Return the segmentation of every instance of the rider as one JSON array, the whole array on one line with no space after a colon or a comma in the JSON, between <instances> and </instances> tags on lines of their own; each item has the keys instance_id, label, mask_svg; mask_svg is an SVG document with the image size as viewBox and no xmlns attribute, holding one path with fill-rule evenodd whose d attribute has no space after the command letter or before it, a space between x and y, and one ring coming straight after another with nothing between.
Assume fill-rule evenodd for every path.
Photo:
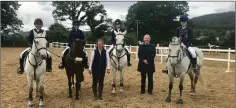
<instances>
[{"instance_id":1,"label":"rider","mask_svg":"<svg viewBox=\"0 0 236 108\"><path fill-rule=\"evenodd\" d=\"M36 20L35 18L34 24L36 28L31 30L28 37L28 45L29 47L23 51L20 55L20 66L17 73L19 74L23 74L24 72L24 68L23 63L24 65L24 60L25 60L28 54L31 50L31 48L33 43L34 37L35 39L35 34L42 34L47 31L45 31L42 29L41 29L43 25L43 21L39 18L37 18ZM48 56L46 60L46 70L47 72L51 72L52 70L51 63L52 65L52 59L50 53L47 51Z\"/></svg>"},{"instance_id":2,"label":"rider","mask_svg":"<svg viewBox=\"0 0 236 108\"><path fill-rule=\"evenodd\" d=\"M181 44L184 48L188 49L189 53L190 51L191 57L192 60L191 60L193 67L194 72L196 72L196 63L197 65L196 58L196 54L192 46L192 38L193 32L192 28L187 25L188 19L189 18L185 15L181 15L183 16L180 16L181 27L178 27L177 30L177 37L180 37L182 43ZM163 73L168 73L167 67L166 69L162 70Z\"/></svg>"},{"instance_id":3,"label":"rider","mask_svg":"<svg viewBox=\"0 0 236 108\"><path fill-rule=\"evenodd\" d=\"M65 60L64 56L69 52L69 48L71 48L71 46L73 42L73 40L79 39L81 40L85 40L85 38L84 34L79 28L79 22L78 20L74 20L73 23L73 27L69 34L69 39L68 43L69 47L67 47L62 53L62 63L59 64L59 69L64 69L65 65ZM82 59L84 59L84 65L86 69L88 69L88 65L87 61L88 63L87 59L88 61L87 56L87 52L85 50L84 48L84 52L86 55L86 57Z\"/></svg>"},{"instance_id":4,"label":"rider","mask_svg":"<svg viewBox=\"0 0 236 108\"><path fill-rule=\"evenodd\" d=\"M114 32L114 31L119 32L119 31L123 32L126 30L122 28L121 29L121 25L122 23L120 19L116 19L115 22L115 28L112 32L112 39L111 37L112 44L108 50L109 51L109 55L113 49L115 44L116 44L116 37L115 39L116 36ZM127 54L128 67L129 66L131 66L130 59L130 52L128 48L126 47L125 46L125 50Z\"/></svg>"}]
</instances>

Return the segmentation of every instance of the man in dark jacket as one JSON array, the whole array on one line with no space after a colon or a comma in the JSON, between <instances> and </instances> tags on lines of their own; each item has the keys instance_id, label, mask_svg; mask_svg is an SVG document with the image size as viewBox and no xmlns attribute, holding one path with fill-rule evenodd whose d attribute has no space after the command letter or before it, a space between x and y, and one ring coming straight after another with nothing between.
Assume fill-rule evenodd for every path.
<instances>
[{"instance_id":1,"label":"man in dark jacket","mask_svg":"<svg viewBox=\"0 0 236 108\"><path fill-rule=\"evenodd\" d=\"M195 73L196 69L196 65L197 63L196 59L197 57L195 52L192 46L192 45L193 29L187 25L188 19L189 18L185 15L181 15L183 16L180 16L181 27L178 27L177 30L177 35L176 33L177 37L179 37L181 40L181 46L182 46L189 51L189 52L191 56L191 61L193 65L193 69ZM168 73L168 71L166 67L164 70L161 71L164 73Z\"/></svg>"},{"instance_id":2,"label":"man in dark jacket","mask_svg":"<svg viewBox=\"0 0 236 108\"><path fill-rule=\"evenodd\" d=\"M32 29L29 34L28 39L28 48L23 51L20 55L20 66L17 72L19 74L23 74L24 72L24 68L23 63L24 65L24 60L25 60L28 54L31 50L31 49L33 42L34 38L35 40L36 35L40 34L44 34L47 32L45 31L42 29L41 29L43 25L43 21L39 18L37 18L37 20L36 18L34 22L35 28L36 29ZM52 63L52 59L50 53L47 51L48 56L46 60L46 70L47 72L51 72L52 70L52 66L51 68Z\"/></svg>"},{"instance_id":3,"label":"man in dark jacket","mask_svg":"<svg viewBox=\"0 0 236 108\"><path fill-rule=\"evenodd\" d=\"M74 40L78 39L81 40L85 40L85 38L84 34L79 28L79 22L80 21L77 20L73 21L73 28L71 32L70 30L68 44L69 47L65 48L65 49L62 53L62 63L59 64L59 69L64 69L65 65L65 63L64 56L69 52L69 48L70 49L72 44ZM87 57L83 58L83 62L86 69L88 69L88 65L87 61L88 63L87 59L88 61L87 56L87 54L84 48L84 54L85 52L86 56Z\"/></svg>"},{"instance_id":4,"label":"man in dark jacket","mask_svg":"<svg viewBox=\"0 0 236 108\"><path fill-rule=\"evenodd\" d=\"M150 44L150 35L146 34L144 37L144 43L139 46L138 57L139 57L138 70L140 73L141 71L141 92L139 93L144 94L145 92L146 75L147 74L148 76L148 90L149 94L153 95L152 91L153 89L153 74L155 71L155 66L154 59L156 55L156 50L155 45Z\"/></svg>"}]
</instances>

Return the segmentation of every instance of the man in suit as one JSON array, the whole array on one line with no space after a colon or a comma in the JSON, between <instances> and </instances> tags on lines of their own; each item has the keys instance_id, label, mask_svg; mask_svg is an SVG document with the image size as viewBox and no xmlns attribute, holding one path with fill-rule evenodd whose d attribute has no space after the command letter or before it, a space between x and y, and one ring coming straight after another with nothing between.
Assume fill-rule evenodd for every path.
<instances>
[{"instance_id":1,"label":"man in suit","mask_svg":"<svg viewBox=\"0 0 236 108\"><path fill-rule=\"evenodd\" d=\"M147 73L148 79L148 93L151 95L153 95L152 91L153 89L153 74L155 71L155 66L154 59L156 55L156 50L155 45L151 44L150 43L150 39L151 41L150 35L146 34L144 37L143 41L144 41L139 47L138 55L139 59L138 67L138 71L141 72L141 92L139 93L144 94L145 92L146 75Z\"/></svg>"}]
</instances>

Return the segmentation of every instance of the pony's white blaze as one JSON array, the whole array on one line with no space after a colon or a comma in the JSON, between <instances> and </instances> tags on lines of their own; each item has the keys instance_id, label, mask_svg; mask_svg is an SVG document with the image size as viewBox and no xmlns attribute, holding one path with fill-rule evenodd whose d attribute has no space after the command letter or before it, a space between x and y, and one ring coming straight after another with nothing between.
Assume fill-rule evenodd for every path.
<instances>
[{"instance_id":1,"label":"pony's white blaze","mask_svg":"<svg viewBox=\"0 0 236 108\"><path fill-rule=\"evenodd\" d=\"M43 37L42 35L35 38L33 42L32 49L29 53L26 59L25 64L24 71L26 72L27 76L28 83L29 97L28 106L32 106L33 105L32 101L33 97L32 95L33 89L33 81L36 80L37 80L36 84L38 84L36 88L39 90L35 90L39 92L40 100L39 106L43 106L43 102L44 86L44 75L46 71L46 62L45 60L47 56L47 51L46 46L47 42L45 38L45 32ZM36 94L38 94L37 92Z\"/></svg>"},{"instance_id":2,"label":"pony's white blaze","mask_svg":"<svg viewBox=\"0 0 236 108\"><path fill-rule=\"evenodd\" d=\"M113 76L113 85L114 85L112 89L112 93L115 93L116 91L115 85L116 83L116 75L117 71L120 71L120 86L121 86L119 91L122 92L123 92L123 86L124 78L124 74L127 68L127 56L124 46L123 47L124 41L124 36L126 33L126 31L122 33L123 32L118 32L114 31L114 32L116 36L116 45L114 47L113 51L111 53L111 68Z\"/></svg>"}]
</instances>

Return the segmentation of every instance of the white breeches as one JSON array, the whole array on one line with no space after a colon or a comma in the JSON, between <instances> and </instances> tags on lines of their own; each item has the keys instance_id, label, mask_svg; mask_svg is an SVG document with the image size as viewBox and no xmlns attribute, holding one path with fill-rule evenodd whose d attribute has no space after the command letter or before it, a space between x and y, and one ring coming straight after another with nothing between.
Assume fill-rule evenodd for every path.
<instances>
[{"instance_id":1,"label":"white breeches","mask_svg":"<svg viewBox=\"0 0 236 108\"><path fill-rule=\"evenodd\" d=\"M110 50L115 46L113 44L109 47L108 52L110 52ZM130 52L128 46L125 46L125 48L128 52L130 55Z\"/></svg>"},{"instance_id":2,"label":"white breeches","mask_svg":"<svg viewBox=\"0 0 236 108\"><path fill-rule=\"evenodd\" d=\"M65 51L70 49L71 48L67 46L62 52L61 56L64 57L64 53L67 52ZM84 51L86 55L87 57L87 52L85 48L84 48L83 52Z\"/></svg>"},{"instance_id":3,"label":"white breeches","mask_svg":"<svg viewBox=\"0 0 236 108\"><path fill-rule=\"evenodd\" d=\"M21 52L20 57L22 59L23 54L31 48L29 47L27 48L23 51Z\"/></svg>"},{"instance_id":4,"label":"white breeches","mask_svg":"<svg viewBox=\"0 0 236 108\"><path fill-rule=\"evenodd\" d=\"M196 54L195 50L191 47L188 47L188 50L192 56L192 58L196 58Z\"/></svg>"},{"instance_id":5,"label":"white breeches","mask_svg":"<svg viewBox=\"0 0 236 108\"><path fill-rule=\"evenodd\" d=\"M30 47L27 48L23 51L21 52L20 56L21 60L23 55L26 51L29 51ZM51 55L49 51L47 51L48 56L51 57Z\"/></svg>"}]
</instances>

